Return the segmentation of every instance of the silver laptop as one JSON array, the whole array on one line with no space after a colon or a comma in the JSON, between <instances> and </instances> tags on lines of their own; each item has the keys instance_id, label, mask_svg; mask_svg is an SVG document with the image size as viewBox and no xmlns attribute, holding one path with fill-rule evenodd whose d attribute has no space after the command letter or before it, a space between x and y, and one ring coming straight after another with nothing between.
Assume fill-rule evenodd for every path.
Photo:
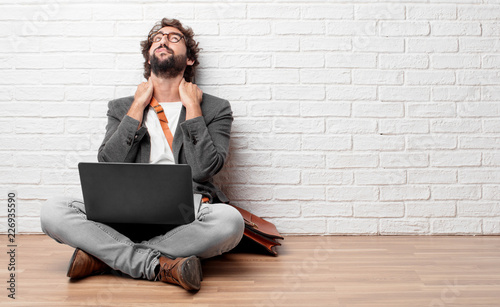
<instances>
[{"instance_id":1,"label":"silver laptop","mask_svg":"<svg viewBox=\"0 0 500 307\"><path fill-rule=\"evenodd\" d=\"M78 165L87 219L108 224L145 224L168 225L179 225L191 223L194 219L201 203L202 194L193 194L191 169L189 165L183 165L127 163L98 163L82 162Z\"/></svg>"}]
</instances>

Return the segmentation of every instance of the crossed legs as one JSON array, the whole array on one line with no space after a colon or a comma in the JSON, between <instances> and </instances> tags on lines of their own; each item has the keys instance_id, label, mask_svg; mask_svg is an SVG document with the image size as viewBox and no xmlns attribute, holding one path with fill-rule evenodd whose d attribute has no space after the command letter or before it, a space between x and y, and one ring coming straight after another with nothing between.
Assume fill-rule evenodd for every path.
<instances>
[{"instance_id":1,"label":"crossed legs","mask_svg":"<svg viewBox=\"0 0 500 307\"><path fill-rule=\"evenodd\" d=\"M238 244L242 237L244 229L244 222L238 211L232 207L225 204L202 204L196 219L192 223L176 227L166 233L138 243L133 242L129 238L107 225L88 220L85 213L83 201L67 198L49 199L42 207L41 214L41 227L44 232L58 242L79 248L101 260L110 267L133 277L154 280L158 269L160 255L174 259L180 257L197 256L201 258L207 258L219 255L232 249Z\"/></svg>"}]
</instances>

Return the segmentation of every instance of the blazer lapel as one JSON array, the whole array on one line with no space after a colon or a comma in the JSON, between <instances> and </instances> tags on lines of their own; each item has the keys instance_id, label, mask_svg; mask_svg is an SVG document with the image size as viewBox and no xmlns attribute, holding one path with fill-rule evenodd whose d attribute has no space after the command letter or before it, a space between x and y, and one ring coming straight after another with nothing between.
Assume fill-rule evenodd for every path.
<instances>
[{"instance_id":1,"label":"blazer lapel","mask_svg":"<svg viewBox=\"0 0 500 307\"><path fill-rule=\"evenodd\" d=\"M182 147L183 143L183 140L182 133L180 125L185 121L186 115L186 110L184 106L182 106L181 111L179 117L178 123L174 137L172 146L173 148L173 153L176 164L179 164L180 158L180 151Z\"/></svg>"}]
</instances>

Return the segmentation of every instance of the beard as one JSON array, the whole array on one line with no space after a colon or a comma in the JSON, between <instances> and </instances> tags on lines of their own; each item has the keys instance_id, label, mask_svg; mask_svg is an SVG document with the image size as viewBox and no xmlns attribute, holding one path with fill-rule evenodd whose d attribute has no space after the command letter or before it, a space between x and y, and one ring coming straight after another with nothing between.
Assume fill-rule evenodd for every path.
<instances>
[{"instance_id":1,"label":"beard","mask_svg":"<svg viewBox=\"0 0 500 307\"><path fill-rule=\"evenodd\" d=\"M163 47L172 52L171 56L161 61L154 52L150 58L151 70L157 77L162 78L172 78L176 77L182 73L187 66L186 59L187 61L187 55L174 55L173 51L167 47L163 46Z\"/></svg>"}]
</instances>

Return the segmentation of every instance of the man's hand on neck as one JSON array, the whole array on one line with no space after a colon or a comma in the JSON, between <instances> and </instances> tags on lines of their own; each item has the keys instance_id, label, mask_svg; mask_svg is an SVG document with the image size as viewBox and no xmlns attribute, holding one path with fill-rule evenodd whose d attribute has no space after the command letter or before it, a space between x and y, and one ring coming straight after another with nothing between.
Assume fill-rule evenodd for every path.
<instances>
[{"instance_id":1,"label":"man's hand on neck","mask_svg":"<svg viewBox=\"0 0 500 307\"><path fill-rule=\"evenodd\" d=\"M202 92L197 85L190 82L185 81L182 74L173 78L158 78L155 74L151 74L148 82L144 82L138 85L136 92L134 96L134 101L127 113L129 116L139 121L138 130L141 126L144 112L153 97L159 102L174 102L181 101L186 110L186 120L201 116L202 116L201 106L200 106L202 99Z\"/></svg>"},{"instance_id":2,"label":"man's hand on neck","mask_svg":"<svg viewBox=\"0 0 500 307\"><path fill-rule=\"evenodd\" d=\"M201 116L202 116L201 104L203 92L199 88L197 85L190 82L186 82L183 78L178 86L179 90L180 98L184 107L186 108L186 120Z\"/></svg>"},{"instance_id":3,"label":"man's hand on neck","mask_svg":"<svg viewBox=\"0 0 500 307\"><path fill-rule=\"evenodd\" d=\"M134 100L132 104L127 113L127 115L139 121L138 129L140 129L143 118L143 114L144 110L149 104L153 96L153 83L150 77L147 82L144 82L138 85L134 96Z\"/></svg>"}]
</instances>

